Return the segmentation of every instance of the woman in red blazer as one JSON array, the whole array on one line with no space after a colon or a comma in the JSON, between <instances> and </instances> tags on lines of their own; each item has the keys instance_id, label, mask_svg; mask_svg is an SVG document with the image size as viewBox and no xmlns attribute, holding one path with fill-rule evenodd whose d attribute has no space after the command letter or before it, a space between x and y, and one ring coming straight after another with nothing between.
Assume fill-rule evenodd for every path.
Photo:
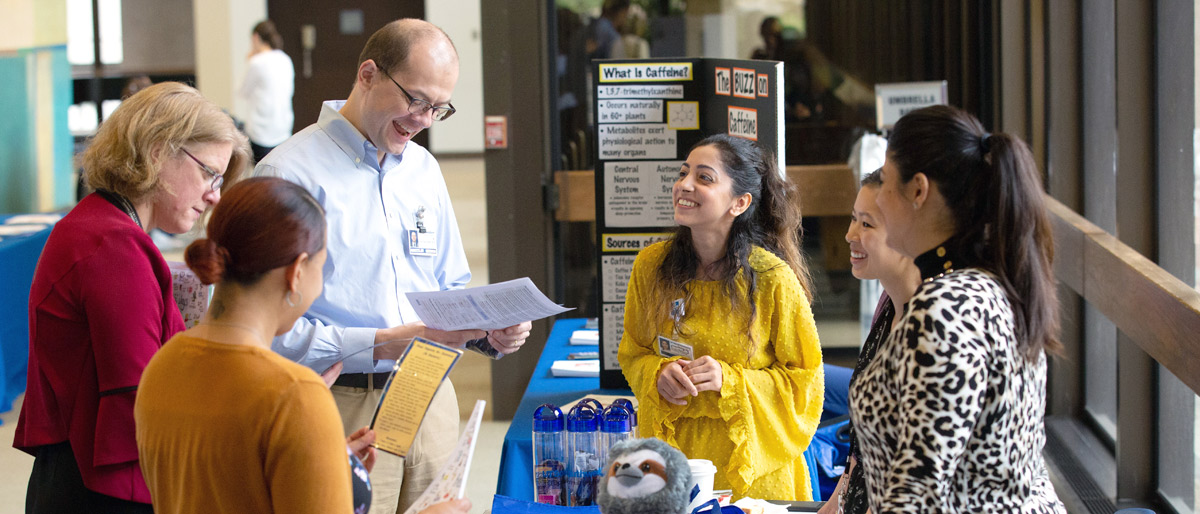
<instances>
[{"instance_id":1,"label":"woman in red blazer","mask_svg":"<svg viewBox=\"0 0 1200 514\"><path fill-rule=\"evenodd\" d=\"M150 496L139 467L132 411L142 370L159 346L185 327L172 293L169 267L148 233L155 228L171 233L186 233L208 209L219 201L221 184L234 181L249 162L249 144L227 115L193 88L177 83L161 83L131 96L104 122L80 160L87 184L97 191L84 198L54 227L39 261L31 288L29 313L30 345L27 389L13 446L36 456L26 499L26 512L152 512Z\"/></svg>"}]
</instances>

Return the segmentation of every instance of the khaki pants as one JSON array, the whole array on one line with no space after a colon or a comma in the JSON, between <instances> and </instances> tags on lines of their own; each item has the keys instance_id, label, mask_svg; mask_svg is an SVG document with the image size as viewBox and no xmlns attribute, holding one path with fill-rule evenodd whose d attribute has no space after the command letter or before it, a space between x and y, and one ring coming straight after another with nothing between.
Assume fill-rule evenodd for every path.
<instances>
[{"instance_id":1,"label":"khaki pants","mask_svg":"<svg viewBox=\"0 0 1200 514\"><path fill-rule=\"evenodd\" d=\"M371 514L403 514L434 480L440 468L449 457L459 437L459 412L456 394L452 383L447 379L442 383L434 397L417 433L407 459L379 450L376 462L370 475L372 492ZM345 433L348 435L369 424L382 394L382 389L333 386L331 390L342 417Z\"/></svg>"}]
</instances>

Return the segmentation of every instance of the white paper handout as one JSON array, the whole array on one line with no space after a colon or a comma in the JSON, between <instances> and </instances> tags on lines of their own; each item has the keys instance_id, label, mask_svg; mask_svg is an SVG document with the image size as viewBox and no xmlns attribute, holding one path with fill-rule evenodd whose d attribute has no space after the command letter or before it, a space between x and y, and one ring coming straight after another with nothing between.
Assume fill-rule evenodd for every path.
<instances>
[{"instance_id":1,"label":"white paper handout","mask_svg":"<svg viewBox=\"0 0 1200 514\"><path fill-rule=\"evenodd\" d=\"M441 502L464 498L468 475L486 402L482 400L477 400L470 418L451 456L439 471L438 477L405 512L405 514L414 514Z\"/></svg>"},{"instance_id":2,"label":"white paper handout","mask_svg":"<svg viewBox=\"0 0 1200 514\"><path fill-rule=\"evenodd\" d=\"M185 263L173 261L168 263L172 276L172 291L186 327L190 328L197 325L208 309L213 291L212 285L204 285L196 275Z\"/></svg>"},{"instance_id":3,"label":"white paper handout","mask_svg":"<svg viewBox=\"0 0 1200 514\"><path fill-rule=\"evenodd\" d=\"M551 368L551 373L553 377L599 377L600 365L599 360L559 360L553 362Z\"/></svg>"},{"instance_id":4,"label":"white paper handout","mask_svg":"<svg viewBox=\"0 0 1200 514\"><path fill-rule=\"evenodd\" d=\"M426 292L411 292L405 294L421 321L430 328L447 331L469 329L492 330L505 328L526 321L537 320L573 309L556 304L539 291L529 278L525 277L505 282L467 289Z\"/></svg>"}]
</instances>

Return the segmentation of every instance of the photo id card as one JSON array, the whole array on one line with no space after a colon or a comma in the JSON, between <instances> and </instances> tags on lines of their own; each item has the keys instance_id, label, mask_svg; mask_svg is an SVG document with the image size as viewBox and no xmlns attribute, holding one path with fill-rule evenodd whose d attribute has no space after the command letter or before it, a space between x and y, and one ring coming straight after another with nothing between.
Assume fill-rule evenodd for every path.
<instances>
[{"instance_id":1,"label":"photo id card","mask_svg":"<svg viewBox=\"0 0 1200 514\"><path fill-rule=\"evenodd\" d=\"M676 357L681 357L687 360L694 360L693 347L689 345L670 339L664 336L658 336L658 352L660 356L665 358Z\"/></svg>"},{"instance_id":2,"label":"photo id card","mask_svg":"<svg viewBox=\"0 0 1200 514\"><path fill-rule=\"evenodd\" d=\"M437 256L437 244L434 232L421 232L417 230L408 230L409 242L409 254L413 256Z\"/></svg>"}]
</instances>

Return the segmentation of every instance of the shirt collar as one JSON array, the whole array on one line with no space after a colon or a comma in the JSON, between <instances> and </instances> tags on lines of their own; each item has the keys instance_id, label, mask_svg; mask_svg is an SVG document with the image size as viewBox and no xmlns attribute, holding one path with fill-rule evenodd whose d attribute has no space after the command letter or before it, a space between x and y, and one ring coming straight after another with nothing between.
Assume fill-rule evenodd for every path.
<instances>
[{"instance_id":1,"label":"shirt collar","mask_svg":"<svg viewBox=\"0 0 1200 514\"><path fill-rule=\"evenodd\" d=\"M970 267L972 263L968 262L968 254L961 242L952 237L944 242L914 258L914 263L919 270L922 280L927 280L955 269Z\"/></svg>"},{"instance_id":2,"label":"shirt collar","mask_svg":"<svg viewBox=\"0 0 1200 514\"><path fill-rule=\"evenodd\" d=\"M332 100L323 102L317 124L352 161L365 163L370 167L379 171L385 171L400 163L402 156L398 154L385 154L384 165L381 170L378 158L378 148L359 132L339 111L345 104L346 100Z\"/></svg>"}]
</instances>

